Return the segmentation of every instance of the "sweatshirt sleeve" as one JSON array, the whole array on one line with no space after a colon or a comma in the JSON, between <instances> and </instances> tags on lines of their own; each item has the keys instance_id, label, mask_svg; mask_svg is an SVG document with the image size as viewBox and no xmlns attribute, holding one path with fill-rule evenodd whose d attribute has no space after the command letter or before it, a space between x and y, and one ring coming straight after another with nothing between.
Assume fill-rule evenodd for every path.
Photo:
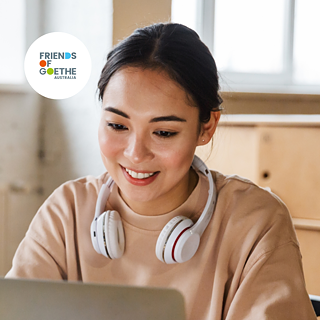
<instances>
[{"instance_id":1,"label":"sweatshirt sleeve","mask_svg":"<svg viewBox=\"0 0 320 320\"><path fill-rule=\"evenodd\" d=\"M69 185L65 184L58 188L53 193L44 203L40 208L33 219L25 236L18 248L14 256L11 270L7 273L6 277L11 278L31 278L55 280L60 280L69 278L68 272L67 253L73 255L73 261L78 260L72 247L75 247L74 234L74 195Z\"/></svg>"},{"instance_id":2,"label":"sweatshirt sleeve","mask_svg":"<svg viewBox=\"0 0 320 320\"><path fill-rule=\"evenodd\" d=\"M39 279L58 280L62 280L66 278L65 271L62 264L57 261L55 254L52 253L51 249L46 246L41 239L37 239L33 236L28 233L20 244L17 250L13 259L12 267L8 273L7 272L6 278L22 278Z\"/></svg>"},{"instance_id":3,"label":"sweatshirt sleeve","mask_svg":"<svg viewBox=\"0 0 320 320\"><path fill-rule=\"evenodd\" d=\"M221 213L218 209L215 214L221 214L221 227L224 232L219 256L220 260L219 271L228 270L228 280L224 285L223 319L228 320L315 320L316 318L311 302L307 293L303 272L302 261L299 245L288 209L278 196L257 186L252 183L239 178L232 177L220 192L220 197L223 201L217 204L217 209L221 208Z\"/></svg>"},{"instance_id":4,"label":"sweatshirt sleeve","mask_svg":"<svg viewBox=\"0 0 320 320\"><path fill-rule=\"evenodd\" d=\"M242 276L241 282L236 294L231 304L225 320L257 320L255 319L264 320L317 320L309 298L306 292L299 248L294 242L289 242L263 254L250 266L249 271Z\"/></svg>"}]
</instances>

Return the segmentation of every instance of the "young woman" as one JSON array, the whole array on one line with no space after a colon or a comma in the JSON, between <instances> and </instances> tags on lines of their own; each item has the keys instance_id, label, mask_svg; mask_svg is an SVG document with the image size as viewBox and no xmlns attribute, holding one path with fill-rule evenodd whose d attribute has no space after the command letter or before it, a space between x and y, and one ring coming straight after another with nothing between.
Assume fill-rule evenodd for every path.
<instances>
[{"instance_id":1,"label":"young woman","mask_svg":"<svg viewBox=\"0 0 320 320\"><path fill-rule=\"evenodd\" d=\"M215 171L209 172L202 162L194 156L196 147L210 142L219 120L221 99L218 93L218 78L215 62L206 46L202 43L195 32L184 26L176 24L157 24L136 31L110 52L98 85L102 106L99 140L102 159L107 171L98 178L88 177L65 183L50 196L39 210L17 251L8 277L42 278L130 285L171 287L180 290L185 298L188 319L204 320L239 319L315 319L305 286L298 243L288 211L280 199L249 181L236 176L226 176Z\"/></svg>"}]
</instances>

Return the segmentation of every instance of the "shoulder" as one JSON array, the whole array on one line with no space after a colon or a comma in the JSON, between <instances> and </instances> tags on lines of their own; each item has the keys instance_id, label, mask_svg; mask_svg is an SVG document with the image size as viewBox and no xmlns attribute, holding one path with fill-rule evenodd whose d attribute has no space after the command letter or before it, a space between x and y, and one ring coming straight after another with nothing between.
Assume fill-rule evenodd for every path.
<instances>
[{"instance_id":1,"label":"shoulder","mask_svg":"<svg viewBox=\"0 0 320 320\"><path fill-rule=\"evenodd\" d=\"M224 175L216 171L211 171L214 180L216 185L217 193L219 200L227 202L228 204L233 203L237 203L238 205L242 205L246 204L243 209L245 211L255 208L266 207L271 210L279 210L287 215L288 211L287 207L281 199L268 188L264 188L259 186L250 180L237 175Z\"/></svg>"},{"instance_id":2,"label":"shoulder","mask_svg":"<svg viewBox=\"0 0 320 320\"><path fill-rule=\"evenodd\" d=\"M267 202L269 206L281 207L284 211L288 211L287 210L286 206L282 200L268 188L264 188L259 186L250 180L240 176L236 175L224 175L219 172L215 171L211 171L215 184L216 184L217 194L221 197L225 198L230 201L230 197L232 194L232 199L242 202L245 201L249 204L254 206L255 205L261 206L261 204Z\"/></svg>"},{"instance_id":3,"label":"shoulder","mask_svg":"<svg viewBox=\"0 0 320 320\"><path fill-rule=\"evenodd\" d=\"M73 180L68 181L64 183L54 190L52 194L49 198L53 196L58 196L56 195L70 193L76 195L79 193L88 192L92 190L96 191L100 189L103 183L105 183L108 177L109 176L107 172L106 172L101 175L97 177L91 176L87 176L83 177Z\"/></svg>"},{"instance_id":4,"label":"shoulder","mask_svg":"<svg viewBox=\"0 0 320 320\"><path fill-rule=\"evenodd\" d=\"M98 194L102 184L105 183L109 173L105 173L97 177L88 176L65 182L53 191L52 193L45 201L39 209L30 226L30 229L34 229L39 230L39 225L45 225L50 224L51 226L62 230L75 224L77 216L82 216L86 214L94 212L95 205Z\"/></svg>"},{"instance_id":5,"label":"shoulder","mask_svg":"<svg viewBox=\"0 0 320 320\"><path fill-rule=\"evenodd\" d=\"M44 203L46 205L54 203L58 203L60 204L67 203L70 205L75 206L92 198L96 198L103 183L105 183L109 175L108 175L107 171L101 175L97 177L91 176L87 176L83 177L73 180L68 181L64 183L54 190Z\"/></svg>"},{"instance_id":6,"label":"shoulder","mask_svg":"<svg viewBox=\"0 0 320 320\"><path fill-rule=\"evenodd\" d=\"M216 185L217 193L217 201L215 214L217 214L221 223L229 226L232 225L233 232L238 232L239 237L247 238L252 237L253 242L266 237L269 248L291 242L298 245L298 242L294 230L292 220L287 207L279 197L266 188L260 187L248 179L235 175L224 175L215 171L211 171Z\"/></svg>"}]
</instances>

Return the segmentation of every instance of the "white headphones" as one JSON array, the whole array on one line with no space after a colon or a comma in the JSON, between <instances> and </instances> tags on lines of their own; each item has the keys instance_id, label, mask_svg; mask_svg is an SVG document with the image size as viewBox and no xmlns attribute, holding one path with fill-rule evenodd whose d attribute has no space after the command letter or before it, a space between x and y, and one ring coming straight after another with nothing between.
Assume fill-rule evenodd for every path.
<instances>
[{"instance_id":1,"label":"white headphones","mask_svg":"<svg viewBox=\"0 0 320 320\"><path fill-rule=\"evenodd\" d=\"M194 224L191 219L183 216L176 216L167 223L159 235L156 246L156 255L159 260L165 263L169 264L186 262L194 256L199 246L201 236L206 228L212 217L216 201L216 190L211 173L203 161L195 155L191 166L198 170L208 178L209 184L208 198L204 209L198 221ZM91 237L93 246L96 252L103 255L108 258L113 259L119 258L123 255L125 244L124 232L120 216L118 212L111 210L104 212L104 208L115 181L110 177L105 185L104 183L100 190L97 201L94 220L91 225Z\"/></svg>"}]
</instances>

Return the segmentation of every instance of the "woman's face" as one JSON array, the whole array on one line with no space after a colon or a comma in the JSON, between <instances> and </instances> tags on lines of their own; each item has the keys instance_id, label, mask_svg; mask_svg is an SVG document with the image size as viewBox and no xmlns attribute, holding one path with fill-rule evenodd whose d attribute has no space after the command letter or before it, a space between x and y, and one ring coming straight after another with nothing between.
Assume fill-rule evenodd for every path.
<instances>
[{"instance_id":1,"label":"woman's face","mask_svg":"<svg viewBox=\"0 0 320 320\"><path fill-rule=\"evenodd\" d=\"M181 88L163 72L127 67L114 74L110 80L104 92L101 119L99 127L99 142L103 162L107 170L118 186L122 197L133 210L141 214L153 215L165 213L174 209L186 200L190 192L192 181L190 171L190 166L192 162L196 146L201 143L201 134L199 134L199 112L197 108L188 105L185 91Z\"/></svg>"}]
</instances>

